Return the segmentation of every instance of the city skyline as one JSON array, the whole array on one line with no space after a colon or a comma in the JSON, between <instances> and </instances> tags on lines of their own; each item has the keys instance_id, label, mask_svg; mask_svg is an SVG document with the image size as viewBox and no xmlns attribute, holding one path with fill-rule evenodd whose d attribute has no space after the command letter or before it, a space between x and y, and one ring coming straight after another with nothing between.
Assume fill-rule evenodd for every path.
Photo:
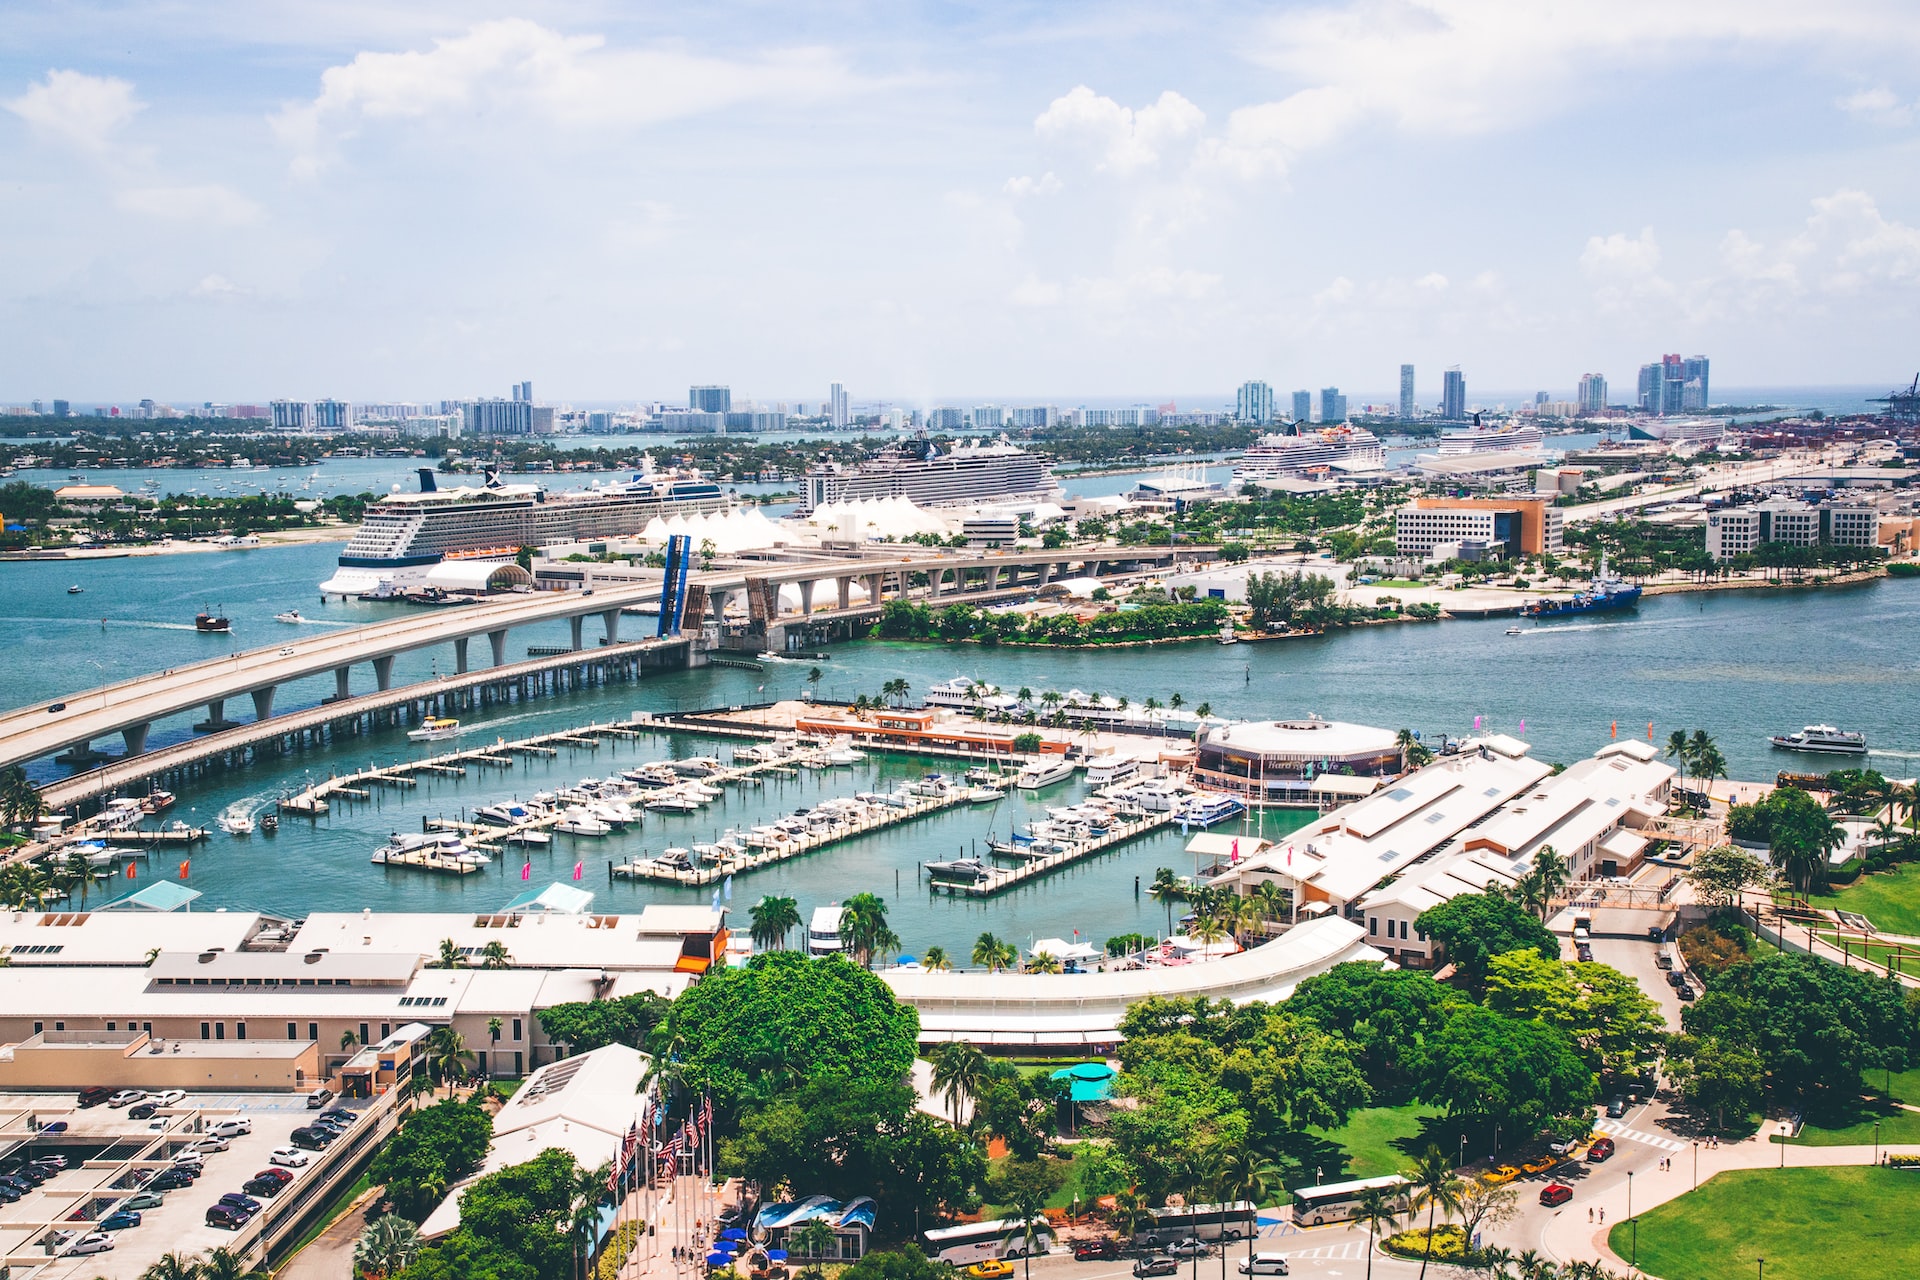
<instances>
[{"instance_id":1,"label":"city skyline","mask_svg":"<svg viewBox=\"0 0 1920 1280\"><path fill-rule=\"evenodd\" d=\"M706 381L821 391L829 376L871 398L926 404L967 386L1108 386L1147 397L1150 386L1390 386L1395 364L1468 368L1478 386L1571 386L1587 371L1625 388L1649 351L1713 351L1723 385L1887 383L1910 376L1911 285L1920 274L1920 193L1911 174L1920 14L1873 0L1843 0L1806 15L1789 6L1589 4L1518 22L1468 0L1400 4L1204 6L1172 14L1090 3L1046 12L864 7L821 14L714 9L662 15L574 6L318 7L296 23L222 4L62 12L15 21L0 55L0 152L20 181L1 217L0 333L13 355L0 397L196 398L221 385L239 394L418 396L420 386L493 387L504 370L587 401ZM1572 181L1611 167L1637 176L1588 199ZM1387 187L1459 198L1377 199ZM1653 132L1685 137L1685 146L1648 148Z\"/></svg>"}]
</instances>

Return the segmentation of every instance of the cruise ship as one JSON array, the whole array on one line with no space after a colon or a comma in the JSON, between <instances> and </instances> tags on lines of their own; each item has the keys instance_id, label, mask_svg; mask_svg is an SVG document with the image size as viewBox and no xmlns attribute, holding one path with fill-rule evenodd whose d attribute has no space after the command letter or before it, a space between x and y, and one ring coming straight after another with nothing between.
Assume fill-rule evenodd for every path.
<instances>
[{"instance_id":1,"label":"cruise ship","mask_svg":"<svg viewBox=\"0 0 1920 1280\"><path fill-rule=\"evenodd\" d=\"M1243 455L1233 474L1234 487L1264 480L1298 477L1338 466L1344 470L1372 470L1385 466L1385 451L1378 438L1366 428L1346 424L1289 434L1265 435Z\"/></svg>"},{"instance_id":2,"label":"cruise ship","mask_svg":"<svg viewBox=\"0 0 1920 1280\"><path fill-rule=\"evenodd\" d=\"M575 539L638 535L654 517L724 511L730 500L716 483L642 472L625 481L576 490L551 491L535 484L504 484L489 470L482 485L439 489L432 470L422 468L419 492L391 494L367 506L363 523L344 548L335 573L319 587L324 594L356 595L423 585L431 568L449 559L508 559L524 548Z\"/></svg>"},{"instance_id":3,"label":"cruise ship","mask_svg":"<svg viewBox=\"0 0 1920 1280\"><path fill-rule=\"evenodd\" d=\"M1439 443L1439 457L1454 457L1493 452L1526 452L1541 450L1544 444L1544 434L1538 426L1530 424L1514 424L1496 427L1481 427L1477 423L1472 428L1443 434Z\"/></svg>"},{"instance_id":4,"label":"cruise ship","mask_svg":"<svg viewBox=\"0 0 1920 1280\"><path fill-rule=\"evenodd\" d=\"M816 464L803 478L801 516L829 503L903 496L920 507L1017 499L1040 500L1055 498L1060 492L1044 460L1003 440L989 443L961 443L945 453L931 442L919 448L893 444L854 468L835 463Z\"/></svg>"}]
</instances>

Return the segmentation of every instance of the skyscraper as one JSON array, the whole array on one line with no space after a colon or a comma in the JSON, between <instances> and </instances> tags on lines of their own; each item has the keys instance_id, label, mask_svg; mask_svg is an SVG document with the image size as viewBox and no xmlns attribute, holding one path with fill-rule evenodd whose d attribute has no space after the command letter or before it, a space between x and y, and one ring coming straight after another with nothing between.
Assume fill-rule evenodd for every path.
<instances>
[{"instance_id":1,"label":"skyscraper","mask_svg":"<svg viewBox=\"0 0 1920 1280\"><path fill-rule=\"evenodd\" d=\"M1272 422L1274 418L1273 392L1269 384L1262 381L1249 381L1241 385L1237 392L1235 418L1239 421L1264 425Z\"/></svg>"},{"instance_id":2,"label":"skyscraper","mask_svg":"<svg viewBox=\"0 0 1920 1280\"><path fill-rule=\"evenodd\" d=\"M1291 394L1292 410L1291 416L1293 421L1300 423L1308 423L1311 419L1311 410L1312 396L1310 391L1304 390L1297 390Z\"/></svg>"},{"instance_id":3,"label":"skyscraper","mask_svg":"<svg viewBox=\"0 0 1920 1280\"><path fill-rule=\"evenodd\" d=\"M1683 383L1681 408L1686 411L1704 411L1709 405L1709 359L1702 354L1683 360L1681 367Z\"/></svg>"},{"instance_id":4,"label":"skyscraper","mask_svg":"<svg viewBox=\"0 0 1920 1280\"><path fill-rule=\"evenodd\" d=\"M523 402L531 404L533 400L531 380L524 380L518 384L516 390L518 399Z\"/></svg>"},{"instance_id":5,"label":"skyscraper","mask_svg":"<svg viewBox=\"0 0 1920 1280\"><path fill-rule=\"evenodd\" d=\"M1466 398L1464 376L1457 366L1445 371L1443 379L1443 394L1441 408L1441 418L1451 421L1460 421L1466 418Z\"/></svg>"},{"instance_id":6,"label":"skyscraper","mask_svg":"<svg viewBox=\"0 0 1920 1280\"><path fill-rule=\"evenodd\" d=\"M1603 413L1607 406L1607 382L1602 374L1590 373L1582 376L1579 382L1577 397L1579 413L1584 416Z\"/></svg>"},{"instance_id":7,"label":"skyscraper","mask_svg":"<svg viewBox=\"0 0 1920 1280\"><path fill-rule=\"evenodd\" d=\"M1411 420L1415 415L1415 365L1403 363L1400 367L1400 379L1398 417L1402 420Z\"/></svg>"},{"instance_id":8,"label":"skyscraper","mask_svg":"<svg viewBox=\"0 0 1920 1280\"><path fill-rule=\"evenodd\" d=\"M836 382L831 384L827 408L830 425L837 429L846 427L850 424L849 407L849 398L842 384Z\"/></svg>"},{"instance_id":9,"label":"skyscraper","mask_svg":"<svg viewBox=\"0 0 1920 1280\"><path fill-rule=\"evenodd\" d=\"M1340 393L1338 387L1326 387L1321 390L1321 422L1328 424L1344 422L1348 416L1346 396Z\"/></svg>"},{"instance_id":10,"label":"skyscraper","mask_svg":"<svg viewBox=\"0 0 1920 1280\"><path fill-rule=\"evenodd\" d=\"M723 414L731 410L730 387L723 385L695 385L690 388L689 408L696 411Z\"/></svg>"}]
</instances>

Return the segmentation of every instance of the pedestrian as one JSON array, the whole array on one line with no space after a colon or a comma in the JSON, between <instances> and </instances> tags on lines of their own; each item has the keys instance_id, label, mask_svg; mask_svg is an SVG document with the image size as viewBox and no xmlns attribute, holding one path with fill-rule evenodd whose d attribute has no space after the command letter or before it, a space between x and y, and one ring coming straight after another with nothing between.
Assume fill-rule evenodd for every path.
<instances>
[{"instance_id":1,"label":"pedestrian","mask_svg":"<svg viewBox=\"0 0 1920 1280\"><path fill-rule=\"evenodd\" d=\"M1603 1225L1605 1221L1605 1213L1604 1206L1598 1210L1599 1223Z\"/></svg>"},{"instance_id":2,"label":"pedestrian","mask_svg":"<svg viewBox=\"0 0 1920 1280\"><path fill-rule=\"evenodd\" d=\"M1594 1223L1594 1209L1590 1206L1588 1211L1590 1224Z\"/></svg>"}]
</instances>

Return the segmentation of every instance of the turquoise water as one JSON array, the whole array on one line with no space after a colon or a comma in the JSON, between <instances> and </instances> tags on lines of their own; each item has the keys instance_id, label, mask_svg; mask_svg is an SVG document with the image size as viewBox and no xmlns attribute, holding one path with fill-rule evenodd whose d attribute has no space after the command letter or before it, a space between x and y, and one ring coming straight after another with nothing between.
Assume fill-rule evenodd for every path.
<instances>
[{"instance_id":1,"label":"turquoise water","mask_svg":"<svg viewBox=\"0 0 1920 1280\"><path fill-rule=\"evenodd\" d=\"M1252 717L1319 715L1437 735L1469 732L1477 715L1489 728L1526 735L1542 758L1569 762L1606 744L1615 722L1622 738L1704 727L1717 738L1737 777L1760 778L1805 760L1771 751L1766 735L1821 720L1866 732L1885 773L1911 777L1920 754L1920 663L1913 644L1920 618L1920 582L1892 580L1813 593L1729 592L1650 598L1630 615L1546 625L1507 637L1505 620L1368 628L1312 640L1104 651L1022 651L882 643L838 647L817 692L848 699L900 676L917 689L961 673L1003 684L1210 703L1222 714ZM388 618L399 606L319 604L315 588L338 548L322 546L88 562L0 566L0 663L8 705L72 698L83 687L295 634L271 615L294 606L323 626ZM367 855L392 830L418 830L423 816L443 815L671 754L726 754L722 743L644 738L455 780L437 779L308 824L289 820L277 837L215 837L192 855L192 883L215 904L303 913L315 909L484 909L502 904L519 889L518 864L459 879L370 866ZM791 894L806 910L866 889L886 896L908 952L936 944L963 954L982 929L1023 942L1030 936L1105 936L1164 927L1164 910L1133 889L1160 865L1190 871L1178 832L1166 832L987 904L928 899L916 869L1006 830L1036 798L1020 794L994 810L958 810L737 879L733 895L741 905L769 892ZM629 911L648 901L695 901L701 893L607 883L606 863L762 820L765 815L944 766L876 758L871 765L773 782L690 818L652 818L637 832L596 842L557 837L551 851L532 854L533 880L569 879L576 859L603 906ZM763 674L715 668L541 701L469 717L473 741L526 735L629 714L797 695L806 687L806 664L774 664ZM206 823L230 803L259 808L310 777L426 753L396 732L290 758L283 768L228 774L182 791L179 814ZM421 677L452 663L451 645L401 656L396 678ZM190 618L203 603L222 606L235 621L231 638L195 634ZM329 677L284 687L279 707L311 705L333 688ZM567 639L558 623L514 631L509 651ZM188 734L184 717L155 728L155 744ZM1054 805L1077 792L1071 783L1038 798ZM371 671L358 669L355 688L371 688ZM1276 815L1274 831L1300 820Z\"/></svg>"}]
</instances>

